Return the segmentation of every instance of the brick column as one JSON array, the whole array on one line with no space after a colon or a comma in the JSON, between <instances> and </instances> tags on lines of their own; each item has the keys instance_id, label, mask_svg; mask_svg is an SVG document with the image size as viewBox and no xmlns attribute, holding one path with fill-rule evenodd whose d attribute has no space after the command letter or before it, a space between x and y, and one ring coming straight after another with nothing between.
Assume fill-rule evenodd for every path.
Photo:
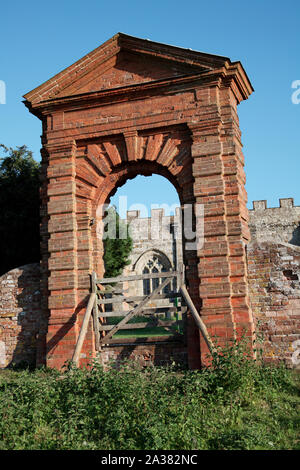
<instances>
[{"instance_id":1,"label":"brick column","mask_svg":"<svg viewBox=\"0 0 300 470\"><path fill-rule=\"evenodd\" d=\"M48 228L49 237L48 244L48 250L49 254L48 267L50 274L48 281L49 296L48 303L50 314L47 338L47 366L60 368L66 360L71 359L78 334L78 328L76 324L77 289L77 236L75 184L75 153L76 147L74 142L66 142L59 145L45 145L48 153L48 163L47 176L49 181L47 190L48 202L47 212L49 217Z\"/></svg>"},{"instance_id":2,"label":"brick column","mask_svg":"<svg viewBox=\"0 0 300 470\"><path fill-rule=\"evenodd\" d=\"M221 138L222 144L222 157L224 165L227 236L229 251L229 268L231 291L231 303L233 319L235 327L237 340L243 335L252 339L254 332L253 320L250 305L248 293L247 265L246 254L246 245L250 240L250 233L248 225L249 217L247 206L247 194L244 186L246 181L244 169L244 157L242 152L241 133L239 126L239 121L237 111L237 101L230 87L226 85L220 89L220 95L219 99L222 124Z\"/></svg>"},{"instance_id":3,"label":"brick column","mask_svg":"<svg viewBox=\"0 0 300 470\"><path fill-rule=\"evenodd\" d=\"M76 312L78 323L78 331L80 329L86 309L91 287L90 282L90 274L97 269L97 258L99 255L98 246L96 238L96 230L95 215L92 207L92 203L87 194L81 188L80 199L80 204L77 200L77 240L78 244L77 249L77 286L78 284L77 298L78 304ZM80 365L85 366L94 358L96 353L95 348L95 338L93 328L93 323L91 318L89 326L81 352Z\"/></svg>"},{"instance_id":4,"label":"brick column","mask_svg":"<svg viewBox=\"0 0 300 470\"><path fill-rule=\"evenodd\" d=\"M220 130L220 120L215 120L211 122L207 121L191 126L193 142L192 149L194 182L194 190L196 198L196 204L204 204L204 246L197 253L199 258L198 273L200 280L199 294L202 302L201 315L211 335L217 335L220 344L234 336L234 329L231 310L230 293L229 266L228 261L229 249L227 239L227 230L225 218L225 202L224 171L221 153ZM201 357L202 364L207 364L206 355L209 351L201 335L200 339Z\"/></svg>"},{"instance_id":5,"label":"brick column","mask_svg":"<svg viewBox=\"0 0 300 470\"><path fill-rule=\"evenodd\" d=\"M203 91L201 98L203 107L197 122L189 124L192 134L192 149L194 184L194 192L196 199L196 203L204 205L204 247L197 252L199 258L198 273L200 280L199 292L202 303L201 314L210 334L217 337L220 345L224 345L227 341L236 337L237 327L240 333L241 328L245 328L248 335L253 333L252 322L247 295L245 244L249 233L247 223L246 194L244 188L244 177L241 156L241 150L237 143L239 129L236 120L228 116L228 104L225 100L225 94L233 99L228 88L220 91L218 83L210 88ZM205 342L201 336L200 343L202 364L207 363L206 356L208 352Z\"/></svg>"}]
</instances>

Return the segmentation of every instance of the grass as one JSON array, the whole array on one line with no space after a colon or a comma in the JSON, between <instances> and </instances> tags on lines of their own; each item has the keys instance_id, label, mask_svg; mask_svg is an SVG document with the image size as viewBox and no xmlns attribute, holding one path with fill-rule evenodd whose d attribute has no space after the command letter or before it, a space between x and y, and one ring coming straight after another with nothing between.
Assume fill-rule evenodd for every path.
<instances>
[{"instance_id":1,"label":"grass","mask_svg":"<svg viewBox=\"0 0 300 470\"><path fill-rule=\"evenodd\" d=\"M119 339L124 338L137 338L146 337L144 338L154 337L169 336L173 334L183 334L182 327L175 324L170 327L166 328L162 326L154 327L148 327L140 329L119 330L112 336ZM127 323L141 323L149 321L149 317L141 316L136 316ZM110 317L108 324L116 324L120 322L123 317ZM160 318L161 321L174 321L178 320L177 316L172 316L169 318L164 318L162 315Z\"/></svg>"},{"instance_id":2,"label":"grass","mask_svg":"<svg viewBox=\"0 0 300 470\"><path fill-rule=\"evenodd\" d=\"M124 363L119 370L112 366L106 373L95 361L87 371L69 366L62 372L47 369L31 370L5 370L0 373L0 449L99 449L118 450L125 449L168 450L223 449L227 450L248 449L299 449L299 395L300 375L283 367L269 367L261 365L248 358L240 346L232 345L224 351L214 354L212 368L201 371L182 370L174 366L167 368L150 367L143 370L133 363Z\"/></svg>"}]
</instances>

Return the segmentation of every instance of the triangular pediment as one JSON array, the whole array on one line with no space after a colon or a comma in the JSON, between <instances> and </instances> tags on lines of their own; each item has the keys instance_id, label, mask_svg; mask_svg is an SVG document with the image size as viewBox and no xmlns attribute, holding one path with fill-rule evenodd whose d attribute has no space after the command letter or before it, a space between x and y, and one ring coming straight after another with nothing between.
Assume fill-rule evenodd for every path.
<instances>
[{"instance_id":1,"label":"triangular pediment","mask_svg":"<svg viewBox=\"0 0 300 470\"><path fill-rule=\"evenodd\" d=\"M108 41L67 68L24 96L27 102L32 105L58 98L124 87L162 80L181 76L205 73L223 66L231 60L227 58L158 43L125 35L119 32Z\"/></svg>"},{"instance_id":2,"label":"triangular pediment","mask_svg":"<svg viewBox=\"0 0 300 470\"><path fill-rule=\"evenodd\" d=\"M158 59L147 54L137 53L129 51L120 51L120 52L94 69L89 72L56 95L60 97L112 89L145 83L148 82L167 79L190 74L200 73L208 69L200 66L194 66L187 64L175 62L171 63L166 59Z\"/></svg>"}]
</instances>

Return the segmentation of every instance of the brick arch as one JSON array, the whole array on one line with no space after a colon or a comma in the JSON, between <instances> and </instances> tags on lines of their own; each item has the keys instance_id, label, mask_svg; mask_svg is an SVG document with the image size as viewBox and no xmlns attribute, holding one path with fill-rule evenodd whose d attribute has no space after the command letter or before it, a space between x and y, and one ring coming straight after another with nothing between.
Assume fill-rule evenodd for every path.
<instances>
[{"instance_id":1,"label":"brick arch","mask_svg":"<svg viewBox=\"0 0 300 470\"><path fill-rule=\"evenodd\" d=\"M94 271L103 276L103 253L102 242L97 235L97 210L100 204L105 204L118 188L128 180L140 174L144 175L159 174L167 178L177 190L181 204L200 203L205 205L205 247L197 253L183 250L186 269L186 280L193 300L202 313L213 335L218 335L223 342L235 336L237 329L245 326L252 335L252 325L247 296L244 241L247 237L246 200L244 196L242 154L234 155L226 143L220 144L219 127L207 128L199 124L192 123L138 131L124 132L108 136L73 141L59 146L46 145L44 154L51 164L47 172L53 182L47 187L50 198L47 208L51 220L44 222L45 232L50 229L51 233L48 245L51 251L48 262L48 251L44 250L44 265L52 270L48 279L50 316L47 343L51 348L48 352L48 364L60 367L66 354L57 355L56 344L65 352L64 341L70 344L76 342L90 289L89 274ZM200 337L191 317L188 322L188 354L190 366L198 368L205 359L205 345L199 345ZM84 355L95 354L93 334L91 330L84 346ZM62 258L62 253L71 252L71 258ZM60 229L60 220L66 225L67 229ZM206 133L212 133L208 142Z\"/></svg>"},{"instance_id":2,"label":"brick arch","mask_svg":"<svg viewBox=\"0 0 300 470\"><path fill-rule=\"evenodd\" d=\"M101 207L108 202L118 188L125 184L128 179L132 179L139 175L149 176L155 173L164 177L175 187L181 204L190 204L195 202L193 191L194 178L192 168L191 144L190 129L185 125L146 130L107 137L76 143L77 162L76 167L76 175L77 207L87 216L96 221L91 230L91 242L93 246L93 252L91 264L99 275L103 275L103 263L101 262L103 253L102 243L97 234L101 231L97 230L102 218ZM197 264L197 257L195 253L188 253L189 262L186 264L192 266Z\"/></svg>"},{"instance_id":3,"label":"brick arch","mask_svg":"<svg viewBox=\"0 0 300 470\"><path fill-rule=\"evenodd\" d=\"M89 263L90 269L95 270L101 278L104 274L102 234L101 225L103 214L102 205L107 204L115 192L130 179L134 178L139 175L148 176L155 174L165 177L176 189L181 205L195 203L193 191L194 178L192 170L191 141L190 132L187 126L172 126L166 128L149 130L128 135L111 136L97 141L95 139L89 142L77 143L78 162L76 168L76 178L80 187L77 193L82 208L82 198L86 197L86 215L91 217L95 222L91 229L90 238ZM186 268L186 281L196 286L195 274L199 260L196 251L187 251L183 250L183 257ZM188 319L188 331L189 337L194 339L189 343L190 353L198 358L194 361L199 367L199 335L191 318ZM186 243L183 238L182 243ZM195 302L199 305L199 300Z\"/></svg>"},{"instance_id":4,"label":"brick arch","mask_svg":"<svg viewBox=\"0 0 300 470\"><path fill-rule=\"evenodd\" d=\"M192 171L191 142L190 131L186 125L180 125L119 134L96 139L85 140L74 143L76 156L76 204L77 212L83 220L91 218L97 222L92 228L91 233L85 234L90 237L90 243L93 247L93 254L87 253L90 259L89 266L101 275L103 274L103 265L102 261L103 250L102 243L97 236L97 229L101 215L99 217L99 206L108 203L110 198L120 186L124 185L128 179L132 179L138 175L148 176L152 174L158 174L169 180L176 190L181 204L193 203L195 199L193 192L194 177Z\"/></svg>"},{"instance_id":5,"label":"brick arch","mask_svg":"<svg viewBox=\"0 0 300 470\"><path fill-rule=\"evenodd\" d=\"M103 256L103 247L102 240L97 234L102 233L98 228L101 223L103 214L101 207L104 204L108 204L111 198L119 187L123 186L129 179L132 179L139 175L148 176L155 174L165 177L176 188L181 205L194 203L194 199L192 189L194 180L192 172L191 157L191 144L187 139L184 144L178 145L178 151L174 150L172 156L168 159L152 160L144 158L133 161L127 161L112 167L110 172L106 174L105 178L100 178L99 185L94 193L92 214L95 221L92 231L93 243L93 248L92 252L94 269L100 276L104 275ZM195 273L199 260L195 251L184 251L184 237L183 240L183 257L186 268L186 283L190 282L195 285ZM189 337L194 339L189 344L190 353L199 358L199 334L191 318L189 318L187 327ZM178 171L177 161L182 164L182 168ZM161 156L161 152L157 152L157 157ZM198 367L201 364L197 362Z\"/></svg>"},{"instance_id":6,"label":"brick arch","mask_svg":"<svg viewBox=\"0 0 300 470\"><path fill-rule=\"evenodd\" d=\"M128 180L132 180L137 176L151 176L155 174L162 176L165 178L175 187L181 204L184 204L184 187L181 186L175 176L164 166L156 162L141 160L133 163L119 165L113 169L113 171L106 177L101 185L98 189L95 199L97 204L109 203L110 199L120 187L122 187ZM191 170L190 173L189 184L193 184L193 178Z\"/></svg>"},{"instance_id":7,"label":"brick arch","mask_svg":"<svg viewBox=\"0 0 300 470\"><path fill-rule=\"evenodd\" d=\"M194 198L191 186L194 180L192 170L191 143L190 132L187 126L172 126L162 129L156 129L107 137L100 139L94 139L87 142L76 142L78 162L76 166L77 194L90 200L97 204L102 203L129 179L133 178L138 175L149 175L156 173L166 177L176 188L180 199L188 200Z\"/></svg>"},{"instance_id":8,"label":"brick arch","mask_svg":"<svg viewBox=\"0 0 300 470\"><path fill-rule=\"evenodd\" d=\"M128 179L140 174L158 173L170 180L177 189L181 204L193 202L204 206L204 246L197 251L197 258L189 255L186 261L189 290L211 334L218 336L221 345L239 334L244 326L252 339L253 325L248 293L245 245L249 240L247 197L245 189L244 162L237 110L237 105L254 91L242 65L229 59L157 44L119 34L86 57L25 96L27 107L43 121L42 151L41 228L41 273L42 310L49 316L47 342L47 366L59 367L72 356L80 328L90 290L89 274L94 270L101 271L95 260L101 258L101 247L97 240L95 221L99 204L106 202L116 189ZM140 73L128 81L118 80L116 54L129 48L147 58L148 81L139 81ZM188 336L188 359L190 367L198 367L205 361L206 349L203 343L199 349L199 334L191 327ZM95 354L92 328L84 344L83 355ZM165 60L163 70L157 60L158 56ZM94 85L86 89L86 76ZM179 67L174 74L174 64ZM86 361L82 355L81 365Z\"/></svg>"}]
</instances>

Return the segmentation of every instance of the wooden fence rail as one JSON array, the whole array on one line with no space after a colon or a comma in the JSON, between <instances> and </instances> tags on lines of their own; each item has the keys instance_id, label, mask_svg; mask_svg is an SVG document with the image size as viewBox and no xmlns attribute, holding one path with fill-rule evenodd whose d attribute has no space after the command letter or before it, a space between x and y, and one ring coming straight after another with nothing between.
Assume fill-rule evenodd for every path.
<instances>
[{"instance_id":1,"label":"wooden fence rail","mask_svg":"<svg viewBox=\"0 0 300 470\"><path fill-rule=\"evenodd\" d=\"M215 348L206 327L197 310L183 282L183 270L130 276L121 276L113 278L98 279L94 271L91 276L91 292L72 360L77 366L91 316L93 313L93 327L95 335L95 344L96 350L100 350L102 345L111 344L114 340L119 343L120 339L112 336L120 330L131 330L161 327L166 328L166 338L177 338L181 335L171 327L181 327L181 332L185 331L186 311L190 311L205 340L210 352L214 352ZM126 292L119 283L142 280L146 279L158 279L162 281L149 295L125 296ZM175 278L177 283L177 292L162 293L163 289ZM129 306L130 310L123 310L122 306L118 311L105 311L107 305L115 305L120 303ZM163 306L159 304L153 306L153 300L173 301L177 302L179 298L179 304ZM173 312L177 317L175 321L167 318L161 321L160 316ZM115 316L122 319L116 324L109 324L108 321ZM129 323L133 317L143 316L140 322ZM144 337L146 342L152 338ZM108 293L112 298L107 298Z\"/></svg>"},{"instance_id":2,"label":"wooden fence rail","mask_svg":"<svg viewBox=\"0 0 300 470\"><path fill-rule=\"evenodd\" d=\"M202 334L211 353L215 352L215 348L213 343L210 337L206 327L199 314L185 286L181 284L180 289L180 290L186 302L188 307L191 312L196 323Z\"/></svg>"},{"instance_id":3,"label":"wooden fence rail","mask_svg":"<svg viewBox=\"0 0 300 470\"><path fill-rule=\"evenodd\" d=\"M79 358L88 327L88 325L94 305L96 297L96 293L94 292L90 294L90 295L86 311L84 317L82 325L76 345L72 359L72 360L78 367L79 359Z\"/></svg>"},{"instance_id":4,"label":"wooden fence rail","mask_svg":"<svg viewBox=\"0 0 300 470\"><path fill-rule=\"evenodd\" d=\"M113 284L121 282L130 281L134 281L147 279L166 278L172 278L176 277L179 273L172 271L168 271L166 272L154 273L137 275L125 276L120 276L113 278L109 278L97 279L94 281L98 284Z\"/></svg>"}]
</instances>

